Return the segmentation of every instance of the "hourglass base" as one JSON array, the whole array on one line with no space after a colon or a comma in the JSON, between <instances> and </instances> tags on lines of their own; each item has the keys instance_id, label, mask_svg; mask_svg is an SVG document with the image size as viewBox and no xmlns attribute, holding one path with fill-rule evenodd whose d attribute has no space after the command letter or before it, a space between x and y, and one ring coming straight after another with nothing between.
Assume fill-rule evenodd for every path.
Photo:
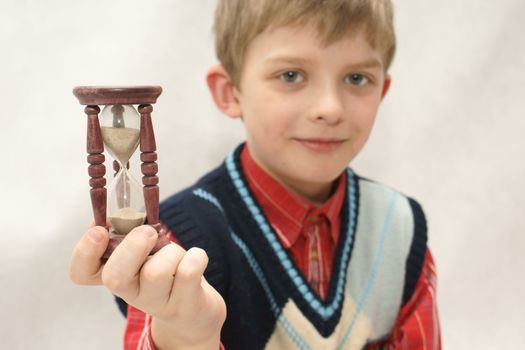
<instances>
[{"instance_id":1,"label":"hourglass base","mask_svg":"<svg viewBox=\"0 0 525 350\"><path fill-rule=\"evenodd\" d=\"M126 235L119 234L115 233L110 233L110 238L107 249L101 259L107 260L113 252L118 245L122 242ZM158 238L156 243L149 255L155 254L159 250L166 245L170 243L170 241L165 230L166 229L161 228L160 231L158 229Z\"/></svg>"}]
</instances>

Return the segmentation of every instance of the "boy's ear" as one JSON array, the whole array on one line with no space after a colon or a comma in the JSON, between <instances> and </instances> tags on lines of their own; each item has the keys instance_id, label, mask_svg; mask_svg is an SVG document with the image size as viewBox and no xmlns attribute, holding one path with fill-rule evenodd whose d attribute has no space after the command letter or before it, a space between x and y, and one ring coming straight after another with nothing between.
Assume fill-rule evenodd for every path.
<instances>
[{"instance_id":1,"label":"boy's ear","mask_svg":"<svg viewBox=\"0 0 525 350\"><path fill-rule=\"evenodd\" d=\"M385 77L382 90L381 98L383 99L387 93L390 87L391 83L391 77L388 73Z\"/></svg>"},{"instance_id":2,"label":"boy's ear","mask_svg":"<svg viewBox=\"0 0 525 350\"><path fill-rule=\"evenodd\" d=\"M241 110L239 101L237 97L238 92L233 83L229 75L225 69L220 63L211 67L208 71L206 77L207 84L213 99L218 108L224 113L233 118L241 118Z\"/></svg>"}]
</instances>

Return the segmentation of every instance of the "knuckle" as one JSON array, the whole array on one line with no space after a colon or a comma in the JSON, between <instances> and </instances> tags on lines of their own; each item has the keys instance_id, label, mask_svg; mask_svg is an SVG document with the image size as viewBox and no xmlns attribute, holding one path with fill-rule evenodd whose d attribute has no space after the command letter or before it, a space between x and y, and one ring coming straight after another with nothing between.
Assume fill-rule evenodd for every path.
<instances>
[{"instance_id":1,"label":"knuckle","mask_svg":"<svg viewBox=\"0 0 525 350\"><path fill-rule=\"evenodd\" d=\"M146 282L155 282L161 279L166 275L165 271L164 271L157 267L151 267L147 265L146 265L142 268L141 273L141 280L145 281Z\"/></svg>"},{"instance_id":2,"label":"knuckle","mask_svg":"<svg viewBox=\"0 0 525 350\"><path fill-rule=\"evenodd\" d=\"M180 266L177 270L177 274L180 279L185 280L192 280L196 278L200 278L201 274L200 275L200 270L196 266L192 266L184 265L185 266Z\"/></svg>"},{"instance_id":3,"label":"knuckle","mask_svg":"<svg viewBox=\"0 0 525 350\"><path fill-rule=\"evenodd\" d=\"M102 282L107 288L116 293L123 289L123 288L125 284L122 278L119 276L111 272L105 271L103 271L102 276Z\"/></svg>"}]
</instances>

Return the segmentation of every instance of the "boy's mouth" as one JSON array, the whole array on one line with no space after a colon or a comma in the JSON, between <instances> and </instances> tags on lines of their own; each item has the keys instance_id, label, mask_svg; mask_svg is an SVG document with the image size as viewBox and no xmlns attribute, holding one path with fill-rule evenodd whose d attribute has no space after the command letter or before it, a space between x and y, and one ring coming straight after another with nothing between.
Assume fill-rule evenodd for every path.
<instances>
[{"instance_id":1,"label":"boy's mouth","mask_svg":"<svg viewBox=\"0 0 525 350\"><path fill-rule=\"evenodd\" d=\"M315 138L296 138L295 140L307 148L313 151L320 152L330 152L335 150L341 146L345 141L344 139L337 139Z\"/></svg>"}]
</instances>

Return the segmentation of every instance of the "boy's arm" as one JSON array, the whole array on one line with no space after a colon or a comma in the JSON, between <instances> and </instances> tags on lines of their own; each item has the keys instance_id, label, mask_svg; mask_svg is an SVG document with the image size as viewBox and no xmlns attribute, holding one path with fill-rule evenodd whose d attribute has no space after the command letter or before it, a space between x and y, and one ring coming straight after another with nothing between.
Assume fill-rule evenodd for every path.
<instances>
[{"instance_id":1,"label":"boy's arm","mask_svg":"<svg viewBox=\"0 0 525 350\"><path fill-rule=\"evenodd\" d=\"M434 262L431 253L427 250L422 270L413 295L401 310L389 340L385 343L369 344L366 349L407 350L425 349L434 350L441 350L441 337L436 298L436 272Z\"/></svg>"},{"instance_id":2,"label":"boy's arm","mask_svg":"<svg viewBox=\"0 0 525 350\"><path fill-rule=\"evenodd\" d=\"M127 320L124 338L124 349L145 350L156 350L155 343L151 334L151 325L152 317L137 309L132 306L128 306L127 313ZM225 350L222 343L219 350Z\"/></svg>"},{"instance_id":3,"label":"boy's arm","mask_svg":"<svg viewBox=\"0 0 525 350\"><path fill-rule=\"evenodd\" d=\"M159 350L180 348L187 349L219 349L220 330L224 321L226 311L223 299L206 281L202 275L208 262L205 252L200 249L191 249L187 252L176 244L167 245L154 255L148 258L148 254L156 242L157 234L151 227L142 226L129 233L104 265L101 259L109 240L107 231L101 227L93 227L83 236L73 251L70 266L70 278L78 284L104 284L110 291L124 299L127 303L143 310L152 317L152 335Z\"/></svg>"}]
</instances>

